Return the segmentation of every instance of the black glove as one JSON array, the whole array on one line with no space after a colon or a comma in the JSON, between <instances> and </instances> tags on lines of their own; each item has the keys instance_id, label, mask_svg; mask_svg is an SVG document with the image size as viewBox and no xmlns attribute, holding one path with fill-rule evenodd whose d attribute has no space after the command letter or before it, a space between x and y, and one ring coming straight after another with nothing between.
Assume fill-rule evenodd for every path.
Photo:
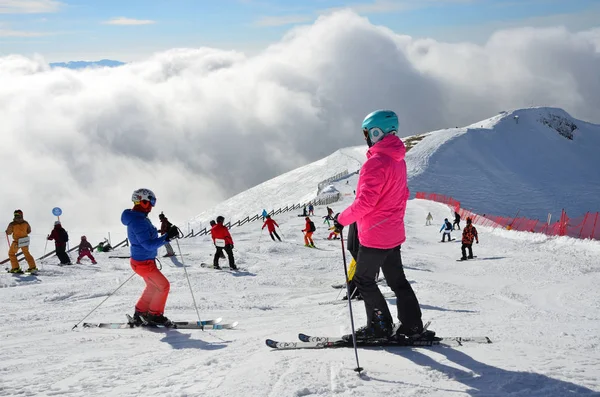
<instances>
[{"instance_id":1,"label":"black glove","mask_svg":"<svg viewBox=\"0 0 600 397\"><path fill-rule=\"evenodd\" d=\"M167 231L166 235L167 235L166 241L169 241L173 239L179 238L179 232L177 227L175 226L171 226Z\"/></svg>"},{"instance_id":2,"label":"black glove","mask_svg":"<svg viewBox=\"0 0 600 397\"><path fill-rule=\"evenodd\" d=\"M339 223L338 220L339 212L334 218L334 224L335 230L337 233L341 233L344 227L344 226Z\"/></svg>"}]
</instances>

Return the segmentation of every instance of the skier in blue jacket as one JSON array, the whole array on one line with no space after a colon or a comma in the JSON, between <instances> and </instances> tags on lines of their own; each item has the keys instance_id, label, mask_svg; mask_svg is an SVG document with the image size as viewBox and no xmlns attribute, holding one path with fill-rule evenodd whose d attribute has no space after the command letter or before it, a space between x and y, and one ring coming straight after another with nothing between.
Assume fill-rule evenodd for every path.
<instances>
[{"instance_id":1,"label":"skier in blue jacket","mask_svg":"<svg viewBox=\"0 0 600 397\"><path fill-rule=\"evenodd\" d=\"M169 229L166 234L159 237L157 229L151 222L148 215L156 203L156 197L150 189L138 189L132 193L133 208L124 210L121 217L122 223L127 226L127 235L129 240L131 256L130 264L134 272L142 277L146 283L146 287L135 306L134 319L136 325L141 325L144 319L149 323L163 325L169 327L173 326L172 322L164 316L164 309L170 288L169 282L157 267L155 260L158 249L171 239L179 237L176 228Z\"/></svg>"}]
</instances>

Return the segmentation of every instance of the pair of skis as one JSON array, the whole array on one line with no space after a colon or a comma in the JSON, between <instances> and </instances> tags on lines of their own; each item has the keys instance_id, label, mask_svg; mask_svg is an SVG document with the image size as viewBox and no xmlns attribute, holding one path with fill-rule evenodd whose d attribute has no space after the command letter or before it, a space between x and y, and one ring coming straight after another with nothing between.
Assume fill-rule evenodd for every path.
<instances>
[{"instance_id":1,"label":"pair of skis","mask_svg":"<svg viewBox=\"0 0 600 397\"><path fill-rule=\"evenodd\" d=\"M158 328L191 329L201 329L205 330L210 329L214 330L229 329L237 328L238 322L226 323L221 323L222 318L207 320L199 322L197 321L192 322L178 321L171 322L175 326L169 327L158 324L154 324L148 323L140 326L136 326L133 319L130 315L126 315L128 320L127 322L115 322L93 323L83 323L83 328L95 328L118 329L128 329L141 327Z\"/></svg>"},{"instance_id":2,"label":"pair of skis","mask_svg":"<svg viewBox=\"0 0 600 397\"><path fill-rule=\"evenodd\" d=\"M489 337L451 337L415 338L406 337L395 339L382 338L362 340L357 340L357 346L362 347L377 347L381 346L412 347L451 346L461 346L466 343L474 343L487 344L492 342ZM266 339L266 345L271 348L277 350L317 349L336 348L353 348L352 337L329 337L325 336L321 337L308 335L301 333L298 336L300 342L281 342L270 339Z\"/></svg>"}]
</instances>

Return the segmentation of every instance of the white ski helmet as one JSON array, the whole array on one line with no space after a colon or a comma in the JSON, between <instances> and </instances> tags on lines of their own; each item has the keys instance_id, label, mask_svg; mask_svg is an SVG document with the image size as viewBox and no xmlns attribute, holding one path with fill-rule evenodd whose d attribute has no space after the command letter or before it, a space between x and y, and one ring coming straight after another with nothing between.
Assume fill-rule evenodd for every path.
<instances>
[{"instance_id":1,"label":"white ski helmet","mask_svg":"<svg viewBox=\"0 0 600 397\"><path fill-rule=\"evenodd\" d=\"M145 200L149 202L150 202L151 206L154 207L156 203L156 196L150 189L142 188L134 191L132 195L132 200L136 205L140 203L141 201Z\"/></svg>"}]
</instances>

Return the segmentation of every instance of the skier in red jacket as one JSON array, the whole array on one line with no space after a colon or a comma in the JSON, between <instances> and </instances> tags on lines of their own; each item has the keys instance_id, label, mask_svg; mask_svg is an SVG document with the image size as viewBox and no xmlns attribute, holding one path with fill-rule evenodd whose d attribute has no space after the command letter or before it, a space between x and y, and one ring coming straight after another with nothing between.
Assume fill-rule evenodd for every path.
<instances>
[{"instance_id":1,"label":"skier in red jacket","mask_svg":"<svg viewBox=\"0 0 600 397\"><path fill-rule=\"evenodd\" d=\"M213 261L213 265L215 269L220 269L218 261L224 250L226 252L229 260L230 269L237 270L233 254L234 243L227 227L223 225L224 219L223 215L216 218L217 223L211 228L211 235L214 243L217 249Z\"/></svg>"},{"instance_id":2,"label":"skier in red jacket","mask_svg":"<svg viewBox=\"0 0 600 397\"><path fill-rule=\"evenodd\" d=\"M275 227L279 227L279 226L276 221L273 220L270 216L271 215L266 215L266 219L262 227L263 231L266 225L266 228L267 226L270 236L274 242L275 240L275 236L281 243L281 239L280 237L277 233Z\"/></svg>"}]
</instances>

